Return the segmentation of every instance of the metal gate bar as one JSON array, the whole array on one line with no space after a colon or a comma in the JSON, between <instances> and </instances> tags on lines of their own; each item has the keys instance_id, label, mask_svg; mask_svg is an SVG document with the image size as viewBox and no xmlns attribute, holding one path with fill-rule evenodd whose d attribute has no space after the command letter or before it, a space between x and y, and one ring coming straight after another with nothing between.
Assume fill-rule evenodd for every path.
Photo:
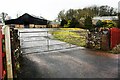
<instances>
[{"instance_id":1,"label":"metal gate bar","mask_svg":"<svg viewBox=\"0 0 120 80\"><path fill-rule=\"evenodd\" d=\"M30 42L39 42L43 43L40 41L46 41L45 44L44 44L40 46L38 45L39 46L35 46L21 47L21 49L22 49L24 54L36 53L45 52L53 51L67 49L78 47L76 45L72 45L68 43L62 43L54 44L51 42L50 44L50 40L60 41L58 40L49 38L51 37L51 33L50 35L49 31L21 31L23 32L19 32L20 36L20 37L21 41L22 39L21 44L27 43L25 44L29 43L30 45ZM76 31L72 30L67 31L69 30L66 31L71 32L69 31L74 32L80 32L81 34L81 31L80 31L76 30L78 31L74 30ZM28 50L32 50L33 48L33 51L29 52L25 52ZM54 48L55 45L55 47L57 46L60 48ZM30 39L35 38L37 39L35 40L36 39L32 40ZM46 49L43 49L43 51L40 49L44 48ZM53 31L55 30L50 30L50 32ZM22 37L21 34L24 34L24 37L23 35ZM38 39L41 37L43 39ZM56 31L60 31L62 30L58 30ZM61 31L66 32L64 30ZM32 35L31 37L30 35L31 33ZM28 36L26 36L25 35L29 35ZM50 48L53 47L53 49ZM36 33L35 35L33 34ZM37 50L34 50L35 49Z\"/></svg>"},{"instance_id":2,"label":"metal gate bar","mask_svg":"<svg viewBox=\"0 0 120 80\"><path fill-rule=\"evenodd\" d=\"M43 47L41 46L35 46L31 47L24 47L20 49L27 49L34 48ZM49 46L60 45L66 44L68 43L62 43L60 44L56 44L50 45ZM42 45L44 46L48 46L48 45ZM70 44L68 44L68 45L69 45ZM49 49L48 48L48 50L49 50Z\"/></svg>"}]
</instances>

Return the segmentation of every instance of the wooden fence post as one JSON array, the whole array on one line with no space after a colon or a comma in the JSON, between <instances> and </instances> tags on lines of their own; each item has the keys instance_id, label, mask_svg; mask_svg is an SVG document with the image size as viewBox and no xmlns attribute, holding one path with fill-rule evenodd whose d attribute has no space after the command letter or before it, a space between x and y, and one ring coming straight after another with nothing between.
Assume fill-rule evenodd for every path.
<instances>
[{"instance_id":1,"label":"wooden fence post","mask_svg":"<svg viewBox=\"0 0 120 80\"><path fill-rule=\"evenodd\" d=\"M6 56L7 70L7 78L9 78L11 80L13 79L12 64L11 51L11 47L10 34L10 27L9 26L5 26L4 28L5 40L5 44Z\"/></svg>"}]
</instances>

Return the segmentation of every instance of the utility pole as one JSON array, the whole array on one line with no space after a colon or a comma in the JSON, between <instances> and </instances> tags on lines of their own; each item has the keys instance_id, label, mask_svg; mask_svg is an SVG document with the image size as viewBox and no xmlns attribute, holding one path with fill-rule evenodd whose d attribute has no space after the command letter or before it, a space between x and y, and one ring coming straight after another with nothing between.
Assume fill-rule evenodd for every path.
<instances>
[{"instance_id":1,"label":"utility pole","mask_svg":"<svg viewBox=\"0 0 120 80\"><path fill-rule=\"evenodd\" d=\"M118 28L120 28L120 0L118 3Z\"/></svg>"}]
</instances>

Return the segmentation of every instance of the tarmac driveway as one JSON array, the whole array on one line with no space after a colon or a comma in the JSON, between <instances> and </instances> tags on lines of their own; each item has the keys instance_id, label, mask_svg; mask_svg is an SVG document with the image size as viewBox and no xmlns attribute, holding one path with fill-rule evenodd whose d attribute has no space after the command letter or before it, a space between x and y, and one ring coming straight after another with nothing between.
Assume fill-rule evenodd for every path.
<instances>
[{"instance_id":1,"label":"tarmac driveway","mask_svg":"<svg viewBox=\"0 0 120 80\"><path fill-rule=\"evenodd\" d=\"M21 74L18 76L21 78L117 78L118 76L118 56L113 57L97 55L95 54L102 54L100 53L86 49L82 48L77 48L67 49L63 51L56 51L40 53L34 54L36 53L24 55L23 58L22 63Z\"/></svg>"}]
</instances>

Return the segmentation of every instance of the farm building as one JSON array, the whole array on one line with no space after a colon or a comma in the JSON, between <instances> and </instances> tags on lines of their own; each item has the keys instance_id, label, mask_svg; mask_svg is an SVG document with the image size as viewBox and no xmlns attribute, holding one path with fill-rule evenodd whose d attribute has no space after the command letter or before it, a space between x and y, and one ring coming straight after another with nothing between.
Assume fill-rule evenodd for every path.
<instances>
[{"instance_id":1,"label":"farm building","mask_svg":"<svg viewBox=\"0 0 120 80\"><path fill-rule=\"evenodd\" d=\"M98 20L111 20L117 22L118 20L118 16L104 16L100 17L93 17L92 20L93 24L96 24Z\"/></svg>"},{"instance_id":2,"label":"farm building","mask_svg":"<svg viewBox=\"0 0 120 80\"><path fill-rule=\"evenodd\" d=\"M13 23L15 27L20 28L36 28L34 27L38 28L42 27L46 27L46 26L48 22L49 21L45 19L41 19L30 15L26 13L21 16L15 19L7 20L5 22L6 25L11 25L12 24L13 26Z\"/></svg>"}]
</instances>

